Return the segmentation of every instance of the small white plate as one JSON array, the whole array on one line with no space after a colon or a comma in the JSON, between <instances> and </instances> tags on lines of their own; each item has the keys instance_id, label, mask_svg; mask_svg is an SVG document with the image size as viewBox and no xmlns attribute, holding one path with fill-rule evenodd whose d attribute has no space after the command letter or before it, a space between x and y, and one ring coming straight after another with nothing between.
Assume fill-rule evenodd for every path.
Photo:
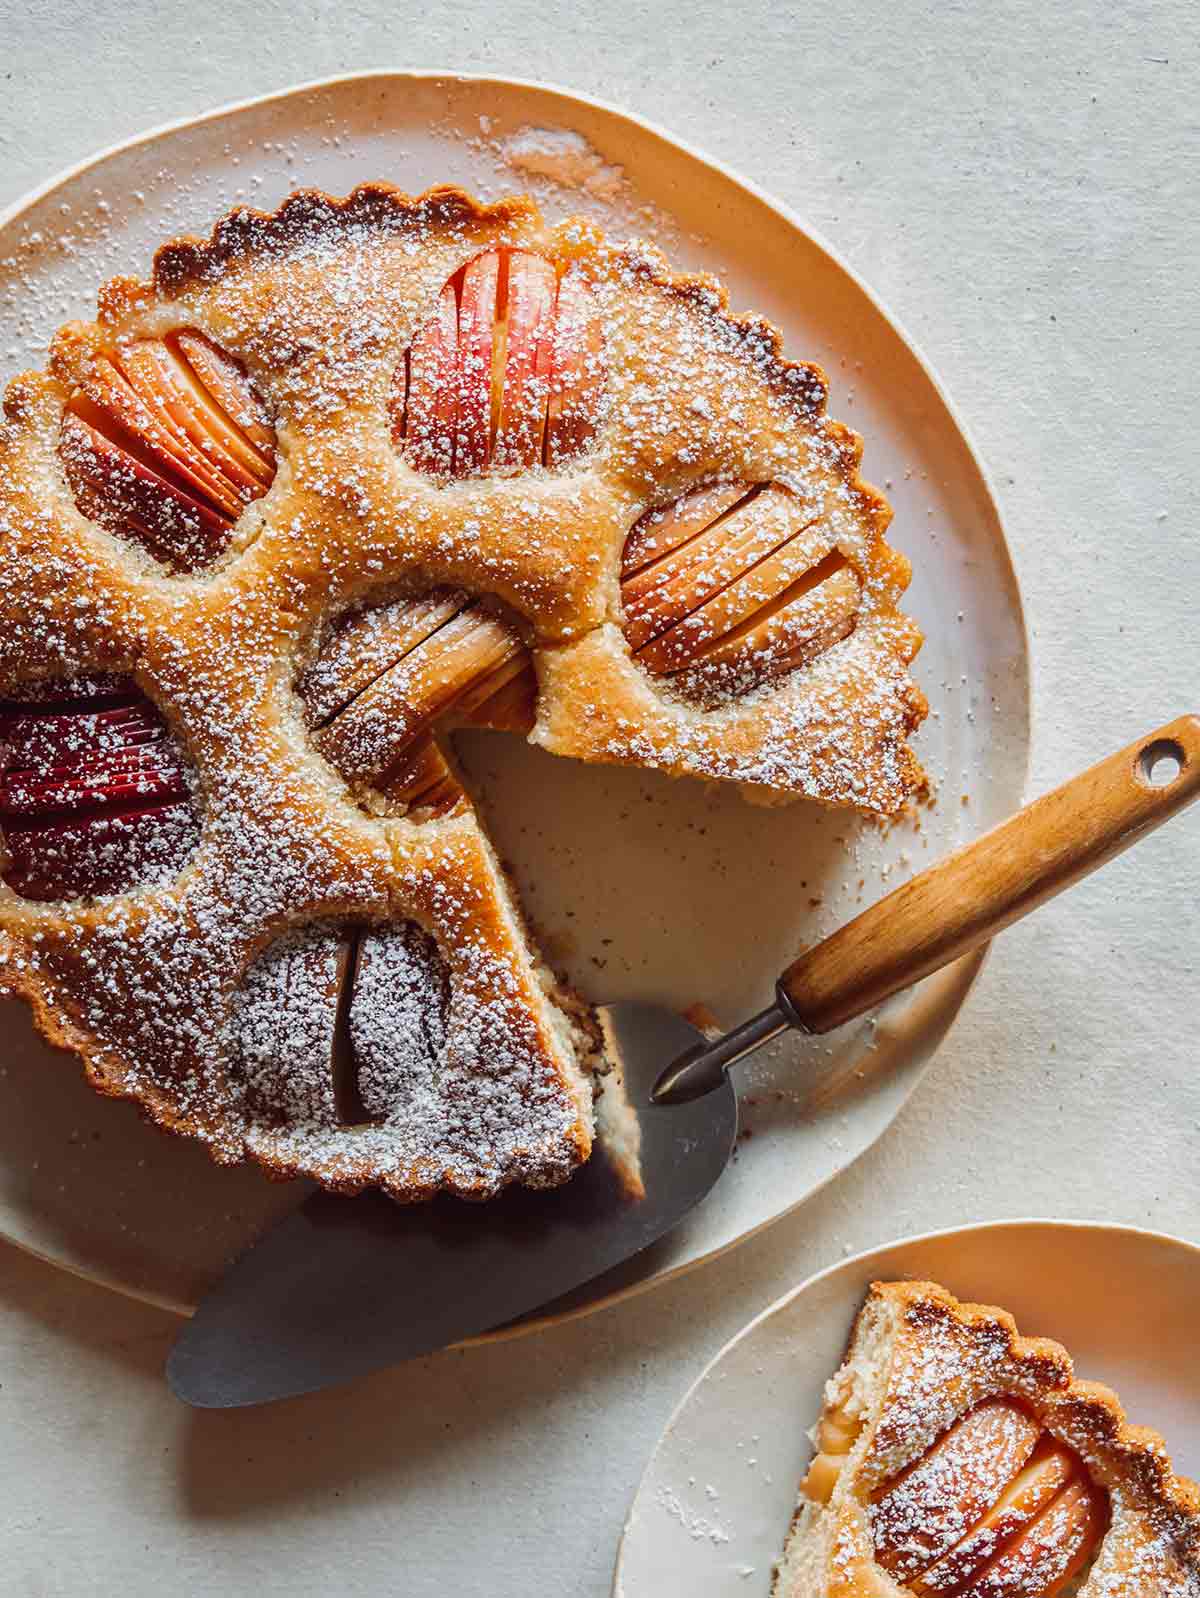
<instances>
[{"instance_id":1,"label":"small white plate","mask_svg":"<svg viewBox=\"0 0 1200 1598\"><path fill-rule=\"evenodd\" d=\"M675 1411L645 1472L625 1526L613 1585L617 1598L766 1598L811 1451L806 1434L820 1410L823 1385L840 1363L854 1316L871 1281L920 1277L938 1281L962 1299L1002 1305L1013 1314L1022 1333L1055 1337L1072 1352L1077 1375L1105 1382L1118 1392L1132 1421L1161 1431L1180 1474L1200 1475L1200 1390L1196 1382L1196 1327L1200 1322L1200 1249L1179 1239L1133 1228L1070 1222L1013 1220L915 1237L856 1257L820 1272L757 1317L714 1358Z\"/></svg>"},{"instance_id":2,"label":"small white plate","mask_svg":"<svg viewBox=\"0 0 1200 1598\"><path fill-rule=\"evenodd\" d=\"M98 285L115 272L145 273L156 244L181 231L204 231L238 200L268 208L301 184L343 193L365 179L389 178L412 191L453 180L488 196L533 187L549 216L588 211L616 236L651 235L679 267L714 271L728 283L734 307L761 310L782 328L789 352L821 360L832 378L831 410L865 435L865 473L886 490L896 511L892 540L915 560L908 606L928 635L916 669L934 710L916 743L939 788L941 802L914 827L883 832L807 803L775 811L749 808L731 791L555 759L495 734L464 739L462 751L483 789L488 823L552 960L594 998L652 997L684 1007L703 999L729 1023L766 1003L775 974L798 952L919 866L1013 811L1022 797L1029 745L1027 641L1009 555L986 478L942 390L903 332L848 269L795 219L744 181L636 119L553 88L494 79L387 73L311 85L173 126L96 157L0 215L0 370L41 363L50 334L66 317L91 315ZM271 1187L256 1170L218 1170L197 1147L164 1138L84 1086L77 1061L53 1054L34 1034L23 1006L4 1007L0 1076L0 1234L67 1268L186 1312L235 1251L300 1196L296 1187ZM972 959L822 1044L790 1039L746 1074L744 1118L756 1135L706 1204L649 1258L575 1300L575 1310L639 1288L722 1250L796 1205L868 1147L891 1122L956 1012L979 961ZM558 138L557 183L528 170Z\"/></svg>"}]
</instances>

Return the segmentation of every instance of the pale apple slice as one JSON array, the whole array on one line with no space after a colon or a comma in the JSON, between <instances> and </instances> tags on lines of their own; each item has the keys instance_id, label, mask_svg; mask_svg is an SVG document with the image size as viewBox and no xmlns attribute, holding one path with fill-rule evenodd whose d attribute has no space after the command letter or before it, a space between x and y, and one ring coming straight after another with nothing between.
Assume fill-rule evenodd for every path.
<instances>
[{"instance_id":1,"label":"pale apple slice","mask_svg":"<svg viewBox=\"0 0 1200 1598\"><path fill-rule=\"evenodd\" d=\"M787 590L804 583L813 588L831 572L823 569L832 551L829 533L817 523L800 531L764 559L744 570L740 576L672 627L654 637L637 652L639 660L652 672L667 673L685 668L710 647L761 612ZM840 556L834 556L839 565L843 563Z\"/></svg>"},{"instance_id":2,"label":"pale apple slice","mask_svg":"<svg viewBox=\"0 0 1200 1598\"><path fill-rule=\"evenodd\" d=\"M745 481L704 487L643 515L628 534L622 557L622 583L626 582L642 570L707 528L744 499L756 486Z\"/></svg>"},{"instance_id":3,"label":"pale apple slice","mask_svg":"<svg viewBox=\"0 0 1200 1598\"><path fill-rule=\"evenodd\" d=\"M514 251L507 257L507 292L505 302L502 373L499 417L492 462L500 468L527 468L542 462L549 390L557 275L552 262L527 251Z\"/></svg>"},{"instance_id":4,"label":"pale apple slice","mask_svg":"<svg viewBox=\"0 0 1200 1598\"><path fill-rule=\"evenodd\" d=\"M977 1406L946 1432L924 1456L872 1496L871 1523L878 1563L899 1582L907 1582L944 1556L983 1516L1027 1462L1039 1438L1041 1427L1023 1408L1003 1400L989 1400Z\"/></svg>"},{"instance_id":5,"label":"pale apple slice","mask_svg":"<svg viewBox=\"0 0 1200 1598\"><path fill-rule=\"evenodd\" d=\"M527 733L533 727L537 693L537 677L527 650L514 639L510 655L467 690L453 707L454 716L475 726Z\"/></svg>"},{"instance_id":6,"label":"pale apple slice","mask_svg":"<svg viewBox=\"0 0 1200 1598\"><path fill-rule=\"evenodd\" d=\"M469 596L460 590L438 589L421 596L404 596L384 604L345 614L335 625L318 658L300 679L299 690L310 726L328 721L387 670L396 665L440 627L470 604Z\"/></svg>"},{"instance_id":7,"label":"pale apple slice","mask_svg":"<svg viewBox=\"0 0 1200 1598\"><path fill-rule=\"evenodd\" d=\"M455 439L459 401L457 367L459 311L452 281L442 289L434 315L419 329L408 354L407 394L400 423L406 457L414 470L437 476L451 476L455 468Z\"/></svg>"},{"instance_id":8,"label":"pale apple slice","mask_svg":"<svg viewBox=\"0 0 1200 1598\"><path fill-rule=\"evenodd\" d=\"M788 541L803 525L803 511L788 491L771 486L745 500L714 525L636 574L621 587L626 636L634 653L691 614Z\"/></svg>"},{"instance_id":9,"label":"pale apple slice","mask_svg":"<svg viewBox=\"0 0 1200 1598\"><path fill-rule=\"evenodd\" d=\"M202 335L192 329L183 329L166 336L165 342L178 350L221 410L237 427L260 457L264 467L273 472L276 440L268 414L241 366Z\"/></svg>"},{"instance_id":10,"label":"pale apple slice","mask_svg":"<svg viewBox=\"0 0 1200 1598\"><path fill-rule=\"evenodd\" d=\"M454 461L454 476L463 477L481 473L489 463L494 432L494 350L500 263L499 251L491 250L473 259L464 270L460 294L457 357L457 408Z\"/></svg>"},{"instance_id":11,"label":"pale apple slice","mask_svg":"<svg viewBox=\"0 0 1200 1598\"><path fill-rule=\"evenodd\" d=\"M420 819L430 819L447 814L456 808L465 798L462 788L433 737L423 734L408 744L397 761L376 785L381 793L403 811Z\"/></svg>"},{"instance_id":12,"label":"pale apple slice","mask_svg":"<svg viewBox=\"0 0 1200 1598\"><path fill-rule=\"evenodd\" d=\"M606 375L603 326L592 289L577 270L569 269L559 281L550 362L550 394L547 407L545 463L553 467L580 454L591 442L597 430Z\"/></svg>"},{"instance_id":13,"label":"pale apple slice","mask_svg":"<svg viewBox=\"0 0 1200 1598\"><path fill-rule=\"evenodd\" d=\"M1089 1562L1108 1525L1107 1497L1085 1479L1077 1479L1051 1500L1013 1540L958 1591L973 1598L1056 1598Z\"/></svg>"},{"instance_id":14,"label":"pale apple slice","mask_svg":"<svg viewBox=\"0 0 1200 1598\"><path fill-rule=\"evenodd\" d=\"M669 679L685 696L712 706L812 663L855 629L861 598L859 579L848 567L842 567L817 586L793 596L789 590L738 629L701 653L693 664Z\"/></svg>"},{"instance_id":15,"label":"pale apple slice","mask_svg":"<svg viewBox=\"0 0 1200 1598\"><path fill-rule=\"evenodd\" d=\"M1049 1505L1082 1469L1077 1456L1046 1433L1023 1469L1017 1474L980 1521L961 1541L911 1583L914 1594L923 1595L945 1594L968 1583Z\"/></svg>"},{"instance_id":16,"label":"pale apple slice","mask_svg":"<svg viewBox=\"0 0 1200 1598\"><path fill-rule=\"evenodd\" d=\"M470 685L510 655L513 645L512 631L480 606L473 606L453 617L396 665L375 680L315 736L318 749L350 781L377 784L399 757L407 744L447 710Z\"/></svg>"}]
</instances>

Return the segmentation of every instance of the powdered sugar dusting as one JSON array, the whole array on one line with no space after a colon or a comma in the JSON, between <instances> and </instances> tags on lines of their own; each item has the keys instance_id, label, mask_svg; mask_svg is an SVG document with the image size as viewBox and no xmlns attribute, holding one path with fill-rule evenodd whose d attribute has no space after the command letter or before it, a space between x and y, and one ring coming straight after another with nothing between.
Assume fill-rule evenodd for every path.
<instances>
[{"instance_id":1,"label":"powdered sugar dusting","mask_svg":"<svg viewBox=\"0 0 1200 1598\"><path fill-rule=\"evenodd\" d=\"M824 384L812 368L788 366L765 324L730 318L712 285L674 282L650 251L609 246L582 220L548 231L530 204L508 200L487 211L446 189L411 205L380 185L338 201L301 193L270 217L233 214L206 244L178 243L159 253L154 292L123 284L106 293L103 322L58 338L49 375L30 374L9 389L0 441L0 669L13 683L52 671L129 671L164 712L197 776L204 823L196 850L176 876L109 903L37 907L8 899L0 907L14 985L46 995L60 1036L83 1045L108 1088L136 1096L159 1121L205 1139L222 1159L252 1152L278 1172L303 1171L345 1188L376 1180L407 1197L446 1186L478 1195L512 1180L559 1181L586 1151L591 1126L582 1074L588 1051L554 1012L472 813L423 824L365 816L312 737L292 688L328 617L398 586L495 594L519 613L538 654L542 741L565 753L580 734L594 735L589 758L631 759L884 809L912 790L916 768L901 757L902 732L918 718L878 503L856 479L856 452L823 416ZM638 517L690 488L721 480L781 481L863 577L863 619L827 688L835 710L812 703L824 680L797 673L786 698L741 699L738 732L656 693L629 660L617 623L620 549ZM604 314L606 386L600 431L583 459L514 475L444 484L414 472L392 445L387 406L396 370L446 282L484 249L524 249L570 259ZM170 332L192 326L246 369L276 428L280 465L269 490L240 516L227 553L196 575L174 575L72 505L54 448L64 400L96 347ZM373 1119L346 1125L320 1084L298 1078L268 1107L264 1063L274 1046L261 1004L248 1064L220 1047L239 999L253 963L296 928L415 924L432 939L450 974L444 1045L423 1053L403 1012L394 1021L412 1047L385 1061L358 1019ZM577 694L553 663L594 642L634 672L643 700L602 670ZM320 1073L328 1057L330 975L320 966L317 1009L293 1008L288 1027Z\"/></svg>"},{"instance_id":2,"label":"powdered sugar dusting","mask_svg":"<svg viewBox=\"0 0 1200 1598\"><path fill-rule=\"evenodd\" d=\"M625 186L624 172L620 166L606 162L597 150L578 132L568 129L525 126L501 141L500 146L505 162L517 173L548 179L564 187L583 190L595 197L607 201L618 200Z\"/></svg>"}]
</instances>

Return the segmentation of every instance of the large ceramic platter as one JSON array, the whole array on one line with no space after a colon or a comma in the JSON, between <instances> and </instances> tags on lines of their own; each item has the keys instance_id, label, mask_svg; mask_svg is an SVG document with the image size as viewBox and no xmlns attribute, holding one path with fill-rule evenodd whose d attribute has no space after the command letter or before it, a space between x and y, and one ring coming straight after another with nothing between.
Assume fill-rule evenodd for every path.
<instances>
[{"instance_id":1,"label":"large ceramic platter","mask_svg":"<svg viewBox=\"0 0 1200 1598\"><path fill-rule=\"evenodd\" d=\"M716 1356L677 1408L655 1450L626 1523L613 1585L618 1598L766 1598L812 1448L806 1435L820 1409L823 1385L840 1363L855 1311L872 1280L926 1277L940 1282L960 1298L1004 1305L1026 1334L1054 1337L1072 1351L1077 1375L1105 1382L1118 1392L1131 1419L1163 1433L1180 1474L1200 1475L1200 1394L1195 1383L1195 1328L1200 1317L1200 1248L1180 1240L1132 1228L1049 1221L1018 1221L963 1228L907 1240L840 1263L810 1279L756 1318Z\"/></svg>"},{"instance_id":2,"label":"large ceramic platter","mask_svg":"<svg viewBox=\"0 0 1200 1598\"><path fill-rule=\"evenodd\" d=\"M820 360L832 378L832 411L866 436L865 473L888 492L896 511L892 540L915 561L909 605L929 637L917 669L935 711L920 735L920 751L938 786L937 805L889 833L808 804L772 811L748 807L734 793L555 759L495 734L476 734L461 750L481 792L488 821L553 962L596 999L649 996L685 1007L701 999L728 1022L764 1003L775 973L791 956L931 858L1009 813L1021 800L1028 755L1028 649L1013 572L988 482L944 393L897 323L831 250L753 186L636 118L552 88L493 79L388 72L310 85L163 129L90 160L19 203L0 219L0 360L6 373L41 362L49 335L64 318L91 313L98 283L117 272L144 272L159 240L201 230L239 201L270 208L296 185L343 193L361 180L386 178L411 191L454 180L486 196L532 188L553 217L583 210L616 234L650 237L681 267L716 271L729 285L734 307L762 311L784 330L788 352ZM4 1007L0 1066L0 1233L56 1263L147 1299L186 1310L241 1245L302 1195L297 1186L271 1187L256 1170L218 1170L202 1152L144 1127L131 1107L93 1098L74 1061L42 1046L19 1005ZM724 1249L802 1201L872 1143L895 1116L961 1003L978 962L955 968L824 1043L787 1042L747 1073L745 1119L756 1134L700 1213L646 1261L599 1285L588 1304L647 1284Z\"/></svg>"}]
</instances>

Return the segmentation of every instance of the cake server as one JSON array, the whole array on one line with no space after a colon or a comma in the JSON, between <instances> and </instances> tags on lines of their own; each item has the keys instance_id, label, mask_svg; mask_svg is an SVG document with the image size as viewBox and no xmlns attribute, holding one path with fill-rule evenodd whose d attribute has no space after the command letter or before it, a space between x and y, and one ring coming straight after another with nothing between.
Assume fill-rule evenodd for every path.
<instances>
[{"instance_id":1,"label":"cake server","mask_svg":"<svg viewBox=\"0 0 1200 1598\"><path fill-rule=\"evenodd\" d=\"M375 1194L350 1200L316 1191L248 1250L203 1302L170 1351L166 1373L174 1393L195 1406L221 1408L257 1403L321 1389L496 1327L578 1287L655 1244L710 1192L729 1159L737 1135L738 1109L729 1067L788 1028L819 1035L862 1015L891 995L956 959L1112 858L1200 795L1200 717L1185 716L1096 765L903 885L796 960L779 978L773 1005L726 1035L710 1041L680 1016L646 1003L617 1003L599 1012L624 1078L619 1163L598 1149L565 1187L545 1192L513 1191L482 1207L446 1199L407 1209Z\"/></svg>"}]
</instances>

